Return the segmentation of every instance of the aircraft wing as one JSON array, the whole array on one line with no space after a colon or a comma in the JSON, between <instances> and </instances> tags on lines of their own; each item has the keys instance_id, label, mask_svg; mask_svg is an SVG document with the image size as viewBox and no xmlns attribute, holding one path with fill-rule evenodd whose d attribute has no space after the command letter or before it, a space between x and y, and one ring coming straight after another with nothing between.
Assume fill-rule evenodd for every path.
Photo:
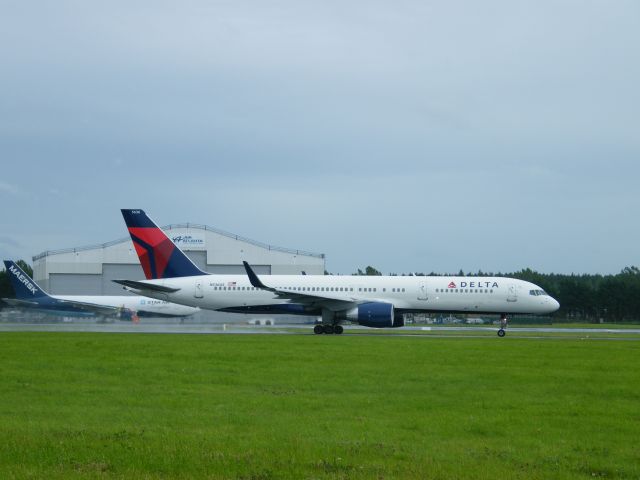
<instances>
[{"instance_id":1,"label":"aircraft wing","mask_svg":"<svg viewBox=\"0 0 640 480\"><path fill-rule=\"evenodd\" d=\"M59 299L59 298L55 300L60 304L67 305L70 307L83 310L89 312L106 315L112 315L119 312L120 308L111 306L69 300ZM2 300L11 306L24 308L45 309L39 302L12 298L3 298Z\"/></svg>"},{"instance_id":2,"label":"aircraft wing","mask_svg":"<svg viewBox=\"0 0 640 480\"><path fill-rule=\"evenodd\" d=\"M2 298L2 301L12 306L19 307L28 307L30 308L39 306L38 302L18 299L14 298Z\"/></svg>"},{"instance_id":3,"label":"aircraft wing","mask_svg":"<svg viewBox=\"0 0 640 480\"><path fill-rule=\"evenodd\" d=\"M264 284L246 261L243 261L244 266L251 284L253 287L272 292L276 295L277 298L286 299L296 303L301 303L309 306L324 307L333 310L343 310L351 308L360 303L360 300L353 297L349 299L332 295L328 292L305 292L303 293L270 287Z\"/></svg>"},{"instance_id":4,"label":"aircraft wing","mask_svg":"<svg viewBox=\"0 0 640 480\"><path fill-rule=\"evenodd\" d=\"M121 311L121 307L97 304L85 302L81 302L73 300L57 299L57 301L63 304L71 306L89 312L106 315L112 315L117 313Z\"/></svg>"}]
</instances>

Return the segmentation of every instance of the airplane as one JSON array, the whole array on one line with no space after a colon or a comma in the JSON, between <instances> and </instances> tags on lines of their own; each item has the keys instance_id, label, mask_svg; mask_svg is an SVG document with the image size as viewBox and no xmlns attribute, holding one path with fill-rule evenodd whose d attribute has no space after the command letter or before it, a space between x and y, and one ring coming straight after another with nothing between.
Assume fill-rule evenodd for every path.
<instances>
[{"instance_id":1,"label":"airplane","mask_svg":"<svg viewBox=\"0 0 640 480\"><path fill-rule=\"evenodd\" d=\"M123 216L147 280L113 280L128 290L143 295L186 305L225 312L263 314L289 314L321 317L322 321L314 326L314 334L339 334L343 332L342 322L349 321L372 328L391 328L404 326L403 314L423 312L501 314L503 327L497 333L504 337L507 314L549 314L559 309L559 303L538 286L526 281L502 277L428 276L366 276L298 275L257 275L247 262L243 262L247 275L225 275L211 274L200 270L141 209L121 209Z\"/></svg>"},{"instance_id":2,"label":"airplane","mask_svg":"<svg viewBox=\"0 0 640 480\"><path fill-rule=\"evenodd\" d=\"M74 316L85 317L97 315L104 316L113 316L123 319L134 320L139 316L149 316L182 317L191 315L200 310L196 307L174 304L161 300L130 295L114 296L73 296L51 295L46 292L27 274L14 262L6 260L4 264L8 275L16 294L16 298L3 298L2 300L12 306L33 309L44 313L55 314L62 316Z\"/></svg>"}]
</instances>

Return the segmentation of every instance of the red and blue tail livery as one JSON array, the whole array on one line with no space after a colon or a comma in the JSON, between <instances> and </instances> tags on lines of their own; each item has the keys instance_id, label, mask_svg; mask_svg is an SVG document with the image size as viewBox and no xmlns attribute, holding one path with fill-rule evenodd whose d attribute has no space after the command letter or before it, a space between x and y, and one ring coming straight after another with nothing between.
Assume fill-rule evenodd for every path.
<instances>
[{"instance_id":1,"label":"red and blue tail livery","mask_svg":"<svg viewBox=\"0 0 640 480\"><path fill-rule=\"evenodd\" d=\"M147 279L158 279L206 275L206 272L201 271L146 214L142 209L121 209L122 213L145 275Z\"/></svg>"}]
</instances>

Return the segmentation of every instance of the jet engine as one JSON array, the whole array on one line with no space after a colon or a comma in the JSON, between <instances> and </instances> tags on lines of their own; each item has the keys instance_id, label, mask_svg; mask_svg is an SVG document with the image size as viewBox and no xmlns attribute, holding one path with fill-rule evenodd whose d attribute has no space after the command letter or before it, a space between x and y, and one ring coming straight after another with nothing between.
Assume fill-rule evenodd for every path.
<instances>
[{"instance_id":1,"label":"jet engine","mask_svg":"<svg viewBox=\"0 0 640 480\"><path fill-rule=\"evenodd\" d=\"M402 314L395 313L393 305L389 303L379 302L368 302L360 305L346 312L346 319L364 326L375 328L392 328L404 326L404 320Z\"/></svg>"}]
</instances>

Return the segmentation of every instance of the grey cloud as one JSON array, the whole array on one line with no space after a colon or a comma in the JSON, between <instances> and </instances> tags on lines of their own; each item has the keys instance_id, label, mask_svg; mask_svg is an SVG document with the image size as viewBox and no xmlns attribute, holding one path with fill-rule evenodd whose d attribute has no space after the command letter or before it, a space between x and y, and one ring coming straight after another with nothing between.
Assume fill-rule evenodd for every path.
<instances>
[{"instance_id":1,"label":"grey cloud","mask_svg":"<svg viewBox=\"0 0 640 480\"><path fill-rule=\"evenodd\" d=\"M166 223L188 221L207 223L267 242L328 253L330 270L348 273L369 262L386 271L482 269L497 271L532 266L548 271L616 271L635 260L640 232L630 215L640 204L636 186L640 140L636 132L640 107L640 6L634 1L601 2L459 1L448 2L204 2L39 2L37 16L29 3L12 2L3 9L0 49L4 87L0 95L0 145L5 159L0 194L11 195L11 185L28 185L30 194L4 215L8 230L34 237L18 243L32 250L66 247L59 242L95 243L123 236L119 207L142 207ZM617 249L601 252L615 234ZM60 218L65 218L65 235L60 237Z\"/></svg>"}]
</instances>

